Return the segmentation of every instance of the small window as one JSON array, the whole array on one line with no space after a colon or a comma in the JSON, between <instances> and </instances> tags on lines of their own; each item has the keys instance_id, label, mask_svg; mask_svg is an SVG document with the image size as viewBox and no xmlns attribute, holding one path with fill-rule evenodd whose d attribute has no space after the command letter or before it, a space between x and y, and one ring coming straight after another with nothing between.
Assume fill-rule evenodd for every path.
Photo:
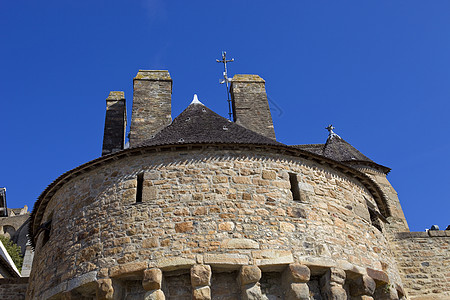
<instances>
[{"instance_id":1,"label":"small window","mask_svg":"<svg viewBox=\"0 0 450 300\"><path fill-rule=\"evenodd\" d=\"M43 246L49 241L50 237L52 221L50 217L49 221L48 221L41 225L42 231L43 229L43 242L42 244Z\"/></svg>"},{"instance_id":2,"label":"small window","mask_svg":"<svg viewBox=\"0 0 450 300\"><path fill-rule=\"evenodd\" d=\"M378 216L375 211L371 208L369 206L369 212L372 225L376 228L381 232L382 232L382 229L381 222Z\"/></svg>"},{"instance_id":3,"label":"small window","mask_svg":"<svg viewBox=\"0 0 450 300\"><path fill-rule=\"evenodd\" d=\"M136 203L140 203L142 202L143 188L144 177L144 173L141 173L137 175L137 184L136 199Z\"/></svg>"},{"instance_id":4,"label":"small window","mask_svg":"<svg viewBox=\"0 0 450 300\"><path fill-rule=\"evenodd\" d=\"M298 201L300 200L300 194L299 185L298 181L297 174L293 173L289 173L290 188L293 199L293 200Z\"/></svg>"}]
</instances>

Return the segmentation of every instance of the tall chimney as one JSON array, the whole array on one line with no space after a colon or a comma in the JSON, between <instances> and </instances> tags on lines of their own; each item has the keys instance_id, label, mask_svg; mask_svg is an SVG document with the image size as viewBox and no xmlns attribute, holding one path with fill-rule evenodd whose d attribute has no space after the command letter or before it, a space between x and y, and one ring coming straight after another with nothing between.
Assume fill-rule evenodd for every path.
<instances>
[{"instance_id":1,"label":"tall chimney","mask_svg":"<svg viewBox=\"0 0 450 300\"><path fill-rule=\"evenodd\" d=\"M132 116L129 141L130 141L130 147L134 147L155 135L159 131L171 123L171 104L172 80L168 71L164 70L140 70L133 81L133 86L134 92L133 97Z\"/></svg>"},{"instance_id":2,"label":"tall chimney","mask_svg":"<svg viewBox=\"0 0 450 300\"><path fill-rule=\"evenodd\" d=\"M106 101L106 111L104 133L102 155L104 155L119 151L123 149L125 144L126 124L127 120L126 109L126 103L123 91L111 91Z\"/></svg>"},{"instance_id":3,"label":"tall chimney","mask_svg":"<svg viewBox=\"0 0 450 300\"><path fill-rule=\"evenodd\" d=\"M231 94L233 110L234 121L238 124L262 135L275 140L275 133L267 97L265 87L265 82L259 75L244 75L238 74L233 77L231 84Z\"/></svg>"}]
</instances>

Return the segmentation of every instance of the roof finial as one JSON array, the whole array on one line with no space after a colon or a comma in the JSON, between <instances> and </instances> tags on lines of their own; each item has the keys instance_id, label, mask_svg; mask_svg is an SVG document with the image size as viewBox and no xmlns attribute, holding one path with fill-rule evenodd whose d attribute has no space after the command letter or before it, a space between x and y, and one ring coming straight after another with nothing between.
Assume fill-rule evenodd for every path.
<instances>
[{"instance_id":1,"label":"roof finial","mask_svg":"<svg viewBox=\"0 0 450 300\"><path fill-rule=\"evenodd\" d=\"M333 129L335 129L335 127L331 124L329 125L324 129L327 129L329 132L329 136L335 135L335 132L334 134Z\"/></svg>"},{"instance_id":2,"label":"roof finial","mask_svg":"<svg viewBox=\"0 0 450 300\"><path fill-rule=\"evenodd\" d=\"M224 71L223 73L224 79L220 81L221 84L226 83L227 93L227 98L229 110L229 119L231 122L232 118L232 107L231 103L229 87L229 82L232 80L228 78L227 71L227 62L233 62L234 60L234 58L233 58L229 60L226 59L226 51L222 51L222 60L216 59L216 62L225 64L224 65Z\"/></svg>"},{"instance_id":3,"label":"roof finial","mask_svg":"<svg viewBox=\"0 0 450 300\"><path fill-rule=\"evenodd\" d=\"M198 99L197 94L194 94L193 99L191 103L192 104L202 104L203 105Z\"/></svg>"}]
</instances>

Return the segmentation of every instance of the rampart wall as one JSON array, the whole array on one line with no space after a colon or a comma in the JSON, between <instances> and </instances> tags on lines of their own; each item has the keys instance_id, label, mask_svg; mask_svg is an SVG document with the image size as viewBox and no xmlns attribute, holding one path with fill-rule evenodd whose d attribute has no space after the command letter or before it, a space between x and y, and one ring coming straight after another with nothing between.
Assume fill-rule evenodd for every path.
<instances>
[{"instance_id":1,"label":"rampart wall","mask_svg":"<svg viewBox=\"0 0 450 300\"><path fill-rule=\"evenodd\" d=\"M444 231L412 232L407 232L395 233L392 245L393 250L397 258L399 270L400 270L405 289L408 293L411 299L450 299L450 230Z\"/></svg>"},{"instance_id":2,"label":"rampart wall","mask_svg":"<svg viewBox=\"0 0 450 300\"><path fill-rule=\"evenodd\" d=\"M183 299L192 292L189 270L196 265L205 265L212 269L212 293L237 290L236 279L243 266L256 266L262 271L261 283L267 294L276 293L284 270L291 264L305 264L311 271L311 291L318 288L320 280L330 281L335 272L342 286L346 277L370 275L380 286L389 281L401 292L401 282L394 258L384 234L371 224L366 201L376 205L372 196L361 183L349 176L334 169L304 159L262 150L204 150L173 151L122 158L94 170L88 171L62 186L51 199L44 213L43 222L52 221L52 228L47 242L44 233L39 234L28 293L28 298L47 298L69 291L85 296L95 295L95 289L104 286L124 295L136 294L139 300L146 291L141 283L150 269L162 270L166 284L162 287L167 299ZM290 174L295 174L301 194L300 200L293 200ZM142 202L136 203L139 177L143 177Z\"/></svg>"}]
</instances>

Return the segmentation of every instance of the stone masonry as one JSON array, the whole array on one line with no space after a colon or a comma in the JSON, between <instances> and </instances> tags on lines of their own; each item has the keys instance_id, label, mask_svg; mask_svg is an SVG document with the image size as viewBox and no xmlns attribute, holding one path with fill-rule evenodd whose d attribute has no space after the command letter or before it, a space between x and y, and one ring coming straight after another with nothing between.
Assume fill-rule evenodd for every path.
<instances>
[{"instance_id":1,"label":"stone masonry","mask_svg":"<svg viewBox=\"0 0 450 300\"><path fill-rule=\"evenodd\" d=\"M230 89L232 100L234 121L238 124L269 138L275 139L275 133L265 87L265 81L257 75L235 75L232 79L232 83Z\"/></svg>"},{"instance_id":2,"label":"stone masonry","mask_svg":"<svg viewBox=\"0 0 450 300\"><path fill-rule=\"evenodd\" d=\"M276 140L263 79L256 75L235 75L230 89L235 123L231 123L195 99L172 123L171 112L172 79L167 71L144 71L140 70L133 81L134 95L128 148L124 146L125 100L122 92L112 92L107 101L103 156L64 173L46 188L36 202L29 220L30 245L36 249L29 282L0 282L0 294L6 299L23 299L26 285L26 299L177 300L191 299L200 300L319 300L326 299L345 300L450 299L449 246L449 231L410 232L396 192L385 175L391 170L371 160L341 138L329 138L326 144L288 146Z\"/></svg>"},{"instance_id":3,"label":"stone masonry","mask_svg":"<svg viewBox=\"0 0 450 300\"><path fill-rule=\"evenodd\" d=\"M168 71L152 70L140 70L133 81L133 100L132 117L129 140L131 147L136 146L140 143L150 138L166 126L172 121L171 112L171 104L172 80Z\"/></svg>"}]
</instances>

